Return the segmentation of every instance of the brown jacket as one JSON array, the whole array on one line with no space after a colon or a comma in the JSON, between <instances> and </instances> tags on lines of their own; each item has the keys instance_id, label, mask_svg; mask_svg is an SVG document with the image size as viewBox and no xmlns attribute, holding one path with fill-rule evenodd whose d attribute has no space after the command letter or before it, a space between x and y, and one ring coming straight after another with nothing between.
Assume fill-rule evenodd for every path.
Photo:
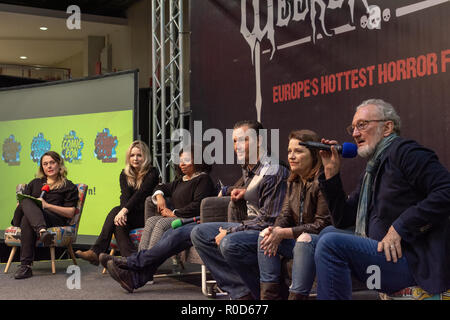
<instances>
[{"instance_id":1,"label":"brown jacket","mask_svg":"<svg viewBox=\"0 0 450 320\"><path fill-rule=\"evenodd\" d=\"M295 239L305 232L314 234L318 234L322 229L331 224L331 218L327 203L322 193L319 188L318 177L321 172L318 172L315 176L308 180L305 185L298 176L294 181L289 180L287 184L287 192L284 200L282 209L273 226L279 226L284 228L288 227L292 227L293 233ZM304 198L303 205L302 224L300 221L300 214L301 198Z\"/></svg>"}]
</instances>

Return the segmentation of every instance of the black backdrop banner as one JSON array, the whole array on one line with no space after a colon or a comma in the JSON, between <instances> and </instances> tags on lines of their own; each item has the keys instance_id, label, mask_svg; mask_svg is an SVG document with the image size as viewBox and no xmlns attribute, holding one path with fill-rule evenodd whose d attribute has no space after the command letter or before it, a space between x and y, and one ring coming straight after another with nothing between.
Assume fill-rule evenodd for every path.
<instances>
[{"instance_id":1,"label":"black backdrop banner","mask_svg":"<svg viewBox=\"0 0 450 320\"><path fill-rule=\"evenodd\" d=\"M393 104L402 119L402 136L413 139L435 151L444 165L450 169L449 133L450 129L450 81L450 1L446 0L326 0L191 0L191 103L194 120L201 120L203 129L216 128L223 132L237 121L244 119L258 119L268 129L279 129L280 159L287 160L287 136L291 130L305 128L313 130L323 137L352 142L345 129L351 122L356 106L366 99L381 98ZM364 166L364 161L358 158L344 161L342 173L346 189L353 188ZM218 165L214 171L225 183L232 183L240 173L237 167L231 175L228 166Z\"/></svg>"}]
</instances>

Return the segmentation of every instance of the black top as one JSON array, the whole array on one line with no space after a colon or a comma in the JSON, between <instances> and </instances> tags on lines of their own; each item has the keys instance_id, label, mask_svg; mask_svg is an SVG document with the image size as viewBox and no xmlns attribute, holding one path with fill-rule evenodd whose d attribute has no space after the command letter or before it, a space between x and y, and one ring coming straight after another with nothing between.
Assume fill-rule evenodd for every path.
<instances>
[{"instance_id":1,"label":"black top","mask_svg":"<svg viewBox=\"0 0 450 320\"><path fill-rule=\"evenodd\" d=\"M200 203L204 198L217 195L217 191L213 182L208 174L203 173L196 177L195 177L188 181L183 181L183 179L179 178L169 183L158 185L155 190L159 190L163 192L165 197L171 197L171 201L175 209L175 216L185 218L200 216Z\"/></svg>"},{"instance_id":2,"label":"black top","mask_svg":"<svg viewBox=\"0 0 450 320\"><path fill-rule=\"evenodd\" d=\"M60 188L51 190L44 194L43 198L47 203L59 206L66 207L76 207L78 200L78 190L75 184L73 184L70 180L66 180L66 184ZM41 194L41 188L47 183L47 179L45 177L41 178L37 178L28 183L23 192L23 194L30 195L36 198L39 198Z\"/></svg>"},{"instance_id":3,"label":"black top","mask_svg":"<svg viewBox=\"0 0 450 320\"><path fill-rule=\"evenodd\" d=\"M153 166L149 171L144 178L140 188L136 189L128 185L127 182L126 176L123 170L122 171L119 178L120 182L121 193L120 200L120 208L126 208L130 211L135 212L144 212L144 207L145 199L152 194L155 187L159 181L159 175L158 170Z\"/></svg>"}]
</instances>

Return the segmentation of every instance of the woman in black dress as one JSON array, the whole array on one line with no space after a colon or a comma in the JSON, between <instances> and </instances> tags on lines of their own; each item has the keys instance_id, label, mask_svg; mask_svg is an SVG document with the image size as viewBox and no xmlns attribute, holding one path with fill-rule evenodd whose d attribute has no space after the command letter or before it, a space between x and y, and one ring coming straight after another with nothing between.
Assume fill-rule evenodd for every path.
<instances>
[{"instance_id":1,"label":"woman in black dress","mask_svg":"<svg viewBox=\"0 0 450 320\"><path fill-rule=\"evenodd\" d=\"M99 265L99 254L107 251L109 248L113 233L122 256L126 257L137 251L137 249L130 238L129 233L132 229L139 228L144 226L144 206L145 200L152 192L159 181L159 174L156 168L152 167L150 154L148 146L143 141L134 141L130 146L126 155L126 165L120 175L120 186L121 190L120 205L113 208L107 216L101 232L95 243L89 250L85 251L78 250L75 254L79 257L95 265Z\"/></svg>"},{"instance_id":2,"label":"woman in black dress","mask_svg":"<svg viewBox=\"0 0 450 320\"><path fill-rule=\"evenodd\" d=\"M38 238L47 246L52 243L54 235L48 232L47 228L52 227L68 225L75 213L78 200L78 191L76 185L66 178L67 174L67 170L64 165L64 161L60 155L53 151L48 151L40 158L40 166L37 174L37 178L29 182L22 193L40 199L42 203L42 208L32 200L26 198L20 201L13 216L12 225L21 228L21 237L20 264L15 273L14 277L17 279L24 279L32 276L32 271L31 266L34 259L34 249ZM48 185L50 190L41 197L43 185Z\"/></svg>"}]
</instances>

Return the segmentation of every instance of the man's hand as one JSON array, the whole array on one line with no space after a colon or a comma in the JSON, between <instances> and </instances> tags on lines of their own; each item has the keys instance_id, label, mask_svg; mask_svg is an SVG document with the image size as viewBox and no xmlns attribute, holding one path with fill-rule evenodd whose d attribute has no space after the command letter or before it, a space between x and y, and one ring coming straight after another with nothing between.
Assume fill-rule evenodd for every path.
<instances>
[{"instance_id":1,"label":"man's hand","mask_svg":"<svg viewBox=\"0 0 450 320\"><path fill-rule=\"evenodd\" d=\"M220 226L219 231L219 232L215 238L215 241L218 247L220 244L220 243L222 240L227 234L227 230L223 229Z\"/></svg>"},{"instance_id":2,"label":"man's hand","mask_svg":"<svg viewBox=\"0 0 450 320\"><path fill-rule=\"evenodd\" d=\"M324 169L324 171L326 179L329 179L338 174L340 169L341 163L341 159L338 152L337 151L333 146L330 153L330 151L320 150L319 154L321 156ZM323 139L322 138L321 143L326 144L333 145L339 143L335 140L329 140Z\"/></svg>"},{"instance_id":3,"label":"man's hand","mask_svg":"<svg viewBox=\"0 0 450 320\"><path fill-rule=\"evenodd\" d=\"M384 238L378 243L377 251L380 252L384 251L387 261L391 261L391 258L395 264L402 256L401 241L401 237L394 228L395 227L391 226L388 231Z\"/></svg>"},{"instance_id":4,"label":"man's hand","mask_svg":"<svg viewBox=\"0 0 450 320\"><path fill-rule=\"evenodd\" d=\"M231 199L232 201L236 201L244 198L244 197L246 190L247 189L241 189L235 188L237 189L233 189L231 193Z\"/></svg>"}]
</instances>

